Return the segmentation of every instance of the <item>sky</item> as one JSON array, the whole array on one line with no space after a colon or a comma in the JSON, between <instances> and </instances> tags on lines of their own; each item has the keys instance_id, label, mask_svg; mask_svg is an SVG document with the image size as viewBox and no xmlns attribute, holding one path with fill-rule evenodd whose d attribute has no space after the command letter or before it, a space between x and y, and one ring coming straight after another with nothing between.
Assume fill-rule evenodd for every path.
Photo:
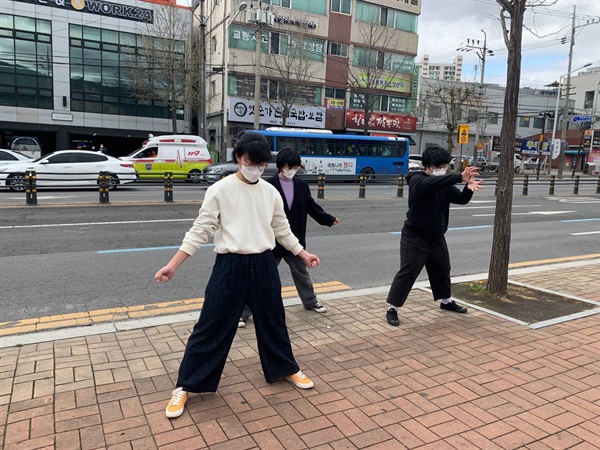
<instances>
[{"instance_id":1,"label":"sky","mask_svg":"<svg viewBox=\"0 0 600 450\"><path fill-rule=\"evenodd\" d=\"M567 73L573 8L576 4L576 28L575 41L573 52L572 70L592 62L592 67L600 66L600 0L557 0L554 5L529 9L525 12L525 26L522 43L521 87L541 88ZM421 0L421 13L418 26L419 40L417 63L425 53L429 55L430 64L451 62L459 53L457 49L464 46L468 38L478 40L483 44L484 30L487 35L487 47L494 51L494 56L487 56L484 74L486 83L505 85L507 52L499 19L499 8L496 0ZM463 54L463 81L480 81L481 65L479 58L473 50ZM595 24L581 26L595 19ZM566 43L561 45L561 38L567 37ZM554 0L546 0L547 5Z\"/></svg>"}]
</instances>

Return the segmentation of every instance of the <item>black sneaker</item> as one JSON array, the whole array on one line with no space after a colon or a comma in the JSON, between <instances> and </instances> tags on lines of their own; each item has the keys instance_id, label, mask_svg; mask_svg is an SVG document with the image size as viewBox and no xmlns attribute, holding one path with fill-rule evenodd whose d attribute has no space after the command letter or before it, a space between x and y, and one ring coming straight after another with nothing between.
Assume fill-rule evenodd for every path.
<instances>
[{"instance_id":1,"label":"black sneaker","mask_svg":"<svg viewBox=\"0 0 600 450\"><path fill-rule=\"evenodd\" d=\"M399 326L400 322L398 317L398 313L396 309L388 309L388 310L386 314L386 319L388 324L394 326Z\"/></svg>"},{"instance_id":2,"label":"black sneaker","mask_svg":"<svg viewBox=\"0 0 600 450\"><path fill-rule=\"evenodd\" d=\"M319 313L323 313L327 311L327 310L326 306L325 306L319 302L316 303L316 304L309 308L308 309L308 310L312 310Z\"/></svg>"},{"instance_id":3,"label":"black sneaker","mask_svg":"<svg viewBox=\"0 0 600 450\"><path fill-rule=\"evenodd\" d=\"M455 312L460 313L467 313L468 309L465 307L459 305L453 300L449 303L441 303L439 307L443 310Z\"/></svg>"}]
</instances>

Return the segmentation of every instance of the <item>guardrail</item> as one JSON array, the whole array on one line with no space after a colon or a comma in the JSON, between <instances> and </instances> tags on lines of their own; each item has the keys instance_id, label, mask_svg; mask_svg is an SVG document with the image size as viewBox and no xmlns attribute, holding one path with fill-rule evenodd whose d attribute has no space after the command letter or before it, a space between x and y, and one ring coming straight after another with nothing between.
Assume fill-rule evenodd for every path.
<instances>
[{"instance_id":1,"label":"guardrail","mask_svg":"<svg viewBox=\"0 0 600 450\"><path fill-rule=\"evenodd\" d=\"M378 184L390 184L394 183L397 185L396 198L404 198L404 189L406 185L405 175L364 175L344 176L319 174L317 175L300 175L304 180L317 182L317 199L324 199L327 182L332 184L342 182L358 182L358 198L367 198L368 186ZM191 180L183 179L174 179L174 172L168 172L160 173L156 172L154 177L146 177L135 180L135 184L143 184L162 185L164 193L164 202L169 203L174 202L174 192L176 184L182 184ZM572 186L572 193L577 196L581 185L587 185L596 184L596 194L600 194L600 176L596 179L591 177L583 179L579 176L573 178L559 180L553 175L548 179L532 182L537 185L548 184L548 195L555 195L556 184L563 186ZM99 203L104 204L110 203L110 191L115 188L113 177L114 173L101 172L93 183L98 185ZM24 188L26 205L37 205L37 191L39 187L39 179L35 171L29 171L24 176ZM514 178L513 188L522 186L522 195L527 197L531 185L530 176L526 174L521 178ZM493 181L494 195L498 196L498 177L483 177L488 188ZM69 178L70 183L82 180L81 184L69 184L70 187L90 187L90 178L80 179ZM56 177L53 182L65 181Z\"/></svg>"}]
</instances>

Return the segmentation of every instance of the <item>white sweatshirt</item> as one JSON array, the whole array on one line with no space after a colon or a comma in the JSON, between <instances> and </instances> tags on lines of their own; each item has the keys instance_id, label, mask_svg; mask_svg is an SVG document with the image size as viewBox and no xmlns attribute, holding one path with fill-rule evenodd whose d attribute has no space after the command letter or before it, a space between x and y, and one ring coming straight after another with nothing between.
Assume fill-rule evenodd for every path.
<instances>
[{"instance_id":1,"label":"white sweatshirt","mask_svg":"<svg viewBox=\"0 0 600 450\"><path fill-rule=\"evenodd\" d=\"M255 184L249 184L241 180L234 174L219 181L208 188L198 216L190 230L186 234L179 249L191 256L214 234L215 253L257 254L275 248L275 238L284 247L295 255L299 254L303 248L291 231L290 226L284 211L283 202L279 193L271 184L261 179Z\"/></svg>"}]
</instances>

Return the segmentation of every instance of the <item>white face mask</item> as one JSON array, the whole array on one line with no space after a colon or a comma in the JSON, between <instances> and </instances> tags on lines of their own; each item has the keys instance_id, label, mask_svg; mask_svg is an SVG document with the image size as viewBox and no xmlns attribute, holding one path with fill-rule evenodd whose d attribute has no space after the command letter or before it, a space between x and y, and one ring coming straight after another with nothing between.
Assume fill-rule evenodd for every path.
<instances>
[{"instance_id":1,"label":"white face mask","mask_svg":"<svg viewBox=\"0 0 600 450\"><path fill-rule=\"evenodd\" d=\"M290 180L294 177L298 170L299 169L283 169L282 171L282 175L286 178Z\"/></svg>"},{"instance_id":2,"label":"white face mask","mask_svg":"<svg viewBox=\"0 0 600 450\"><path fill-rule=\"evenodd\" d=\"M447 169L443 169L444 168L440 169L432 169L431 173L432 173L433 176L441 176L446 175L446 173Z\"/></svg>"},{"instance_id":3,"label":"white face mask","mask_svg":"<svg viewBox=\"0 0 600 450\"><path fill-rule=\"evenodd\" d=\"M241 165L241 172L244 177L248 182L253 183L259 180L264 171L264 169L261 170L258 166L254 165L248 166Z\"/></svg>"}]
</instances>

